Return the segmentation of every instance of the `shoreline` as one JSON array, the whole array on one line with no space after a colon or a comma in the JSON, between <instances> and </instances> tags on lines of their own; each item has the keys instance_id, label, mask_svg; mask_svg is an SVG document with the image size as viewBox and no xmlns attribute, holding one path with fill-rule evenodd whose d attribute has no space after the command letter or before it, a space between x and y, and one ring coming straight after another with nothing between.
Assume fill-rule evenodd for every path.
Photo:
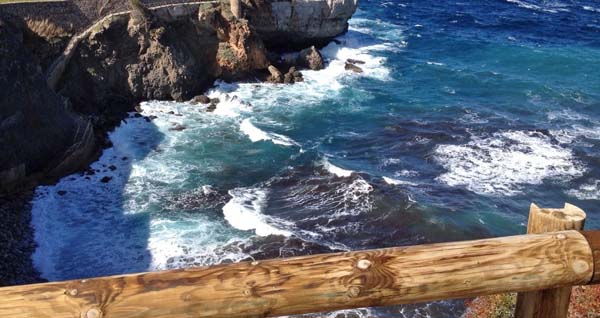
<instances>
[{"instance_id":1,"label":"shoreline","mask_svg":"<svg viewBox=\"0 0 600 318\"><path fill-rule=\"evenodd\" d=\"M46 282L40 275L34 267L33 262L31 257L37 246L34 240L34 230L31 226L31 203L34 193L34 188L27 188L8 194L2 194L0 197L0 217L3 221L0 225L0 263L0 286L7 286L28 284Z\"/></svg>"}]
</instances>

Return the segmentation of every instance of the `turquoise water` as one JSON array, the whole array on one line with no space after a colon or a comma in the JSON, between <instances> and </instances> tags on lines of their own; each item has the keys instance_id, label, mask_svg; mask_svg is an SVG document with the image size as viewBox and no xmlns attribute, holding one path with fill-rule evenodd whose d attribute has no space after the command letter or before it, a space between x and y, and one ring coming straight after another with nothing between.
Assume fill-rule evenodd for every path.
<instances>
[{"instance_id":1,"label":"turquoise water","mask_svg":"<svg viewBox=\"0 0 600 318\"><path fill-rule=\"evenodd\" d=\"M142 118L129 118L110 135L113 144L92 167L95 173L64 177L57 185L39 187L33 205L33 223L39 247L33 261L44 277L55 280L222 263L243 260L498 236L525 232L529 203L558 208L568 201L588 212L588 228L600 228L600 5L591 1L470 1L462 2L412 1L362 1L346 35L321 50L329 63L323 71L303 71L306 82L292 85L217 82L209 94L222 100L214 114L188 103L150 101L142 104L143 115L158 117L150 122ZM459 317L464 309L459 300L421 305L349 311L345 315L400 317ZM343 69L347 57L364 61L362 74L349 73ZM99 182L105 175L113 178L107 183ZM181 131L172 129L178 125L187 127Z\"/></svg>"}]
</instances>

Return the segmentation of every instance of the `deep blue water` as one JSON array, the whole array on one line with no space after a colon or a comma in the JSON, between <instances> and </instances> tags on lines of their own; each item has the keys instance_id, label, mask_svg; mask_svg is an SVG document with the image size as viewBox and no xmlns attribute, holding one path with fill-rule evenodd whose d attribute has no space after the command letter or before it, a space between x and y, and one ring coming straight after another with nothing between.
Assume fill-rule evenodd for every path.
<instances>
[{"instance_id":1,"label":"deep blue water","mask_svg":"<svg viewBox=\"0 0 600 318\"><path fill-rule=\"evenodd\" d=\"M147 102L142 105L145 114L159 116L150 123L140 118L130 118L110 136L114 144L94 166L95 175L70 175L54 186L39 187L33 207L33 222L39 247L33 260L46 279L55 280L219 263L247 259L469 239L524 233L530 202L545 207L561 207L567 201L588 212L587 228L600 228L600 3L595 1L469 1L455 2L423 1L362 1L347 33L322 50L329 63L324 71L304 71L305 83L290 85L218 83L209 94L222 100L214 114L204 112L201 106L171 102ZM347 315L398 317L459 317L464 309L459 301L371 310L348 311ZM363 74L349 73L342 68L347 57L365 61ZM106 184L98 181L106 175L114 178ZM177 124L187 127L184 131L171 130Z\"/></svg>"}]
</instances>

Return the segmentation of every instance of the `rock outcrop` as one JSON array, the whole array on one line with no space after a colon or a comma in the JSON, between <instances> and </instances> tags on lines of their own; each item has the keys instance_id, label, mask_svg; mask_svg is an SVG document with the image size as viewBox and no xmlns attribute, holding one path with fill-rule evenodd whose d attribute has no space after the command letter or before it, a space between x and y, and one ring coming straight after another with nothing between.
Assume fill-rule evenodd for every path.
<instances>
[{"instance_id":1,"label":"rock outcrop","mask_svg":"<svg viewBox=\"0 0 600 318\"><path fill-rule=\"evenodd\" d=\"M140 100L187 100L207 89L216 78L235 80L253 71L267 68L268 62L264 45L246 21L238 20L227 14L227 8L218 3L207 3L201 8L199 16L182 15L161 17L160 13L139 9L132 15L114 15L97 24L81 42L62 76L58 91L71 99L77 111L88 114L122 113Z\"/></svg>"},{"instance_id":2,"label":"rock outcrop","mask_svg":"<svg viewBox=\"0 0 600 318\"><path fill-rule=\"evenodd\" d=\"M75 36L57 26L53 21L15 24L19 17L11 16L13 26L0 22L0 104L0 145L4 152L0 160L0 189L31 180L38 181L45 177L59 177L84 167L93 159L105 142L105 133L113 129L141 100L188 100L204 92L218 78L229 81L247 78L266 78L269 70L275 83L291 83L303 81L302 74L292 67L318 69L323 68L323 61L316 47L347 30L347 21L356 10L356 0L242 0L238 19L232 13L229 1L195 2L147 9L139 0L129 0L133 12L112 14ZM299 55L298 64L282 65L267 50L268 45L280 48L309 48ZM211 111L217 107L212 100L206 110ZM269 68L274 63L285 73Z\"/></svg>"},{"instance_id":3,"label":"rock outcrop","mask_svg":"<svg viewBox=\"0 0 600 318\"><path fill-rule=\"evenodd\" d=\"M269 48L280 49L300 49L315 45L319 46L324 45L333 38L345 32L348 27L348 21L357 9L357 0L285 0L281 1L275 0L244 0L247 9L246 16L251 24L255 28Z\"/></svg>"},{"instance_id":4,"label":"rock outcrop","mask_svg":"<svg viewBox=\"0 0 600 318\"><path fill-rule=\"evenodd\" d=\"M34 56L24 47L22 31L0 20L0 88L0 148L2 152L0 159L0 189L42 177L56 177L64 175L87 165L94 153L95 139L91 123L79 115L69 110L68 103L48 87L38 64L34 64Z\"/></svg>"}]
</instances>

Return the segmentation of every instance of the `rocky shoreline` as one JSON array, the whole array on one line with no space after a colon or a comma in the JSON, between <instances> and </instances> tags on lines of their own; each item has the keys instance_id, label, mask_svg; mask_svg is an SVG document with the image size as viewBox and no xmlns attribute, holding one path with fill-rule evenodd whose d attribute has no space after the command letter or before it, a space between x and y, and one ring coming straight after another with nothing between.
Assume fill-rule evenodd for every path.
<instances>
[{"instance_id":1,"label":"rocky shoreline","mask_svg":"<svg viewBox=\"0 0 600 318\"><path fill-rule=\"evenodd\" d=\"M31 256L36 247L31 226L30 203L34 192L30 189L22 189L24 190L0 196L0 217L2 221L0 225L0 286L5 286L36 283L45 281L40 276L33 266Z\"/></svg>"},{"instance_id":2,"label":"rocky shoreline","mask_svg":"<svg viewBox=\"0 0 600 318\"><path fill-rule=\"evenodd\" d=\"M106 134L115 128L139 102L146 100L203 100L200 94L210 88L215 79L230 81L259 80L290 84L303 81L300 69L321 69L324 63L317 48L347 30L347 22L357 8L355 0L291 1L237 1L238 8L231 8L235 1L196 2L149 8L137 0L129 0L130 12L108 15L78 35L48 20L34 20L4 13L0 5L0 92L0 147L6 155L0 159L0 215L3 219L0 237L0 286L42 281L31 264L31 254L35 249L30 220L30 204L35 186L41 183L52 183L66 175L86 169L110 143ZM300 51L290 61L283 52L291 49Z\"/></svg>"}]
</instances>

